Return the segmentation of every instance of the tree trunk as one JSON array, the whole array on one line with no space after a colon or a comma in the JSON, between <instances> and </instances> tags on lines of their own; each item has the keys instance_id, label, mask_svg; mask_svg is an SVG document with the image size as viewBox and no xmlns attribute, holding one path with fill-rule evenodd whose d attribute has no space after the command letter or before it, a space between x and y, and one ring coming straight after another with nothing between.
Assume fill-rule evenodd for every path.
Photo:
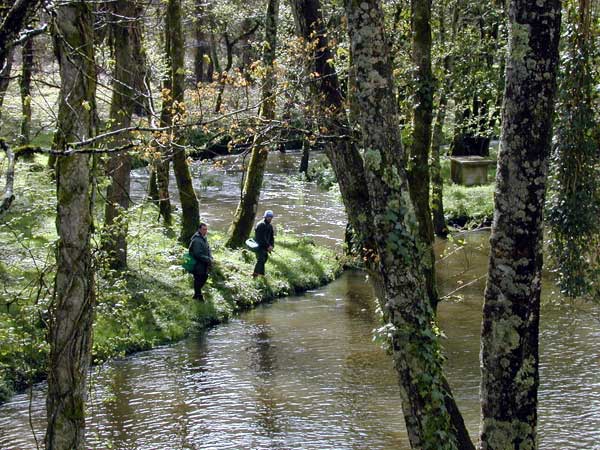
<instances>
[{"instance_id":1,"label":"tree trunk","mask_svg":"<svg viewBox=\"0 0 600 450\"><path fill-rule=\"evenodd\" d=\"M319 74L311 85L315 102L322 109L321 118L327 133L338 136L329 142L325 150L336 174L349 222L358 239L359 252L369 258L373 256L374 245L371 227L371 213L368 194L364 188L366 183L363 162L357 147L345 110L345 102L334 67L330 62L333 56L328 40L319 0L290 0L298 35L308 44L317 40L314 50L312 72Z\"/></svg>"},{"instance_id":2,"label":"tree trunk","mask_svg":"<svg viewBox=\"0 0 600 450\"><path fill-rule=\"evenodd\" d=\"M21 127L19 139L19 144L24 145L29 144L30 140L30 134L32 113L31 108L31 81L33 66L33 53L34 49L33 44L33 38L29 38L23 45L22 52L22 69L20 83L20 89L22 109L22 114Z\"/></svg>"},{"instance_id":3,"label":"tree trunk","mask_svg":"<svg viewBox=\"0 0 600 450\"><path fill-rule=\"evenodd\" d=\"M594 55L598 53L593 47L600 34L600 29L592 27L594 13L591 0L571 0L564 3L564 10L566 14L565 21L568 25L564 27L560 69L562 73L558 90L559 94L555 139L550 172L551 176L549 209L550 241L551 255L558 274L558 283L563 294L571 298L583 297L600 300L600 261L595 261L600 255L600 145L600 116L597 109L597 95L594 91L599 75L594 76Z\"/></svg>"},{"instance_id":4,"label":"tree trunk","mask_svg":"<svg viewBox=\"0 0 600 450\"><path fill-rule=\"evenodd\" d=\"M10 83L10 77L11 73L14 54L13 53L13 48L7 54L5 64L0 69L0 119L2 118L3 108L3 102Z\"/></svg>"},{"instance_id":5,"label":"tree trunk","mask_svg":"<svg viewBox=\"0 0 600 450\"><path fill-rule=\"evenodd\" d=\"M152 202L158 206L159 201L158 186L157 188L156 173L155 164L151 164L150 169L148 185L147 192L148 196L148 200Z\"/></svg>"},{"instance_id":6,"label":"tree trunk","mask_svg":"<svg viewBox=\"0 0 600 450\"><path fill-rule=\"evenodd\" d=\"M494 222L492 226L491 249L483 313L481 354L482 364L481 398L482 406L481 449L537 449L537 393L539 382L539 358L538 349L540 296L542 273L542 251L543 211L545 198L548 158L550 152L561 10L560 1L532 2L528 0L512 0L510 4L509 51L506 68L506 82L503 106L502 131L496 181Z\"/></svg>"},{"instance_id":7,"label":"tree trunk","mask_svg":"<svg viewBox=\"0 0 600 450\"><path fill-rule=\"evenodd\" d=\"M230 236L227 242L227 246L234 248L241 246L250 235L256 216L268 153L268 149L264 144L266 137L265 133L256 134L253 144L251 157L247 171L242 196L238 205L232 225L229 231ZM261 121L267 122L275 119L275 109L276 101L275 97L276 79L274 65L277 41L277 32L279 0L268 0L265 31L265 43L263 53L263 61L266 71L262 91L262 106L259 114Z\"/></svg>"},{"instance_id":8,"label":"tree trunk","mask_svg":"<svg viewBox=\"0 0 600 450\"><path fill-rule=\"evenodd\" d=\"M453 64L453 55L449 54L443 58L443 74L444 78L442 87L440 91L438 106L435 122L432 134L431 153L431 166L430 170L432 189L432 197L431 201L432 207L434 233L438 236L443 237L447 236L448 232L444 214L443 199L443 181L441 173L440 155L440 151L443 140L443 129L447 111L448 97L451 93L452 83L451 73ZM442 2L440 5L440 36L439 34L440 45L444 45L446 41L445 22L445 6ZM453 7L452 24L452 35L451 39L453 43L457 31L460 2L456 2Z\"/></svg>"},{"instance_id":9,"label":"tree trunk","mask_svg":"<svg viewBox=\"0 0 600 450\"><path fill-rule=\"evenodd\" d=\"M404 153L401 142L388 44L384 32L384 18L379 0L348 0L346 6L351 43L356 74L356 94L363 140L366 178L373 219L373 228L381 274L384 314L389 322L393 358L399 377L403 411L412 448L423 449L473 448L442 371L442 361L440 344L431 327L434 317L427 293L418 234L418 225L408 190Z\"/></svg>"},{"instance_id":10,"label":"tree trunk","mask_svg":"<svg viewBox=\"0 0 600 450\"><path fill-rule=\"evenodd\" d=\"M94 307L94 273L92 267L90 247L91 222L90 181L89 155L59 156L56 167L57 199L57 224L58 240L54 297L50 307L48 338L50 346L48 377L47 410L48 425L45 440L46 449L84 449L86 382L91 356L93 311ZM57 5L53 27L54 49L59 62L61 79L60 99L56 142L63 151L67 143L91 137L94 131L96 77L94 59L92 17L88 2L79 1Z\"/></svg>"},{"instance_id":11,"label":"tree trunk","mask_svg":"<svg viewBox=\"0 0 600 450\"><path fill-rule=\"evenodd\" d=\"M448 236L448 229L445 220L443 202L443 179L441 173L440 152L443 136L443 128L445 120L447 105L447 94L444 88L440 93L439 103L432 135L431 154L431 166L430 170L432 189L432 196L431 200L434 232L437 236L444 237Z\"/></svg>"},{"instance_id":12,"label":"tree trunk","mask_svg":"<svg viewBox=\"0 0 600 450\"><path fill-rule=\"evenodd\" d=\"M184 56L185 52L181 13L181 0L169 0L167 8L166 22L166 46L169 57L171 84L172 91L171 95L163 105L164 120L163 126L170 125L174 127L171 131L171 150L173 161L173 167L180 198L182 213L181 227L179 241L187 246L193 234L197 231L199 224L199 204L192 184L192 180L185 152L184 141L181 130L176 127L184 122L185 112L184 96L185 78Z\"/></svg>"},{"instance_id":13,"label":"tree trunk","mask_svg":"<svg viewBox=\"0 0 600 450\"><path fill-rule=\"evenodd\" d=\"M224 70L219 75L219 86L214 112L217 113L221 112L224 92L228 75L233 65L233 54L234 46L239 42L245 39L256 31L259 26L259 22L254 22L254 25L242 31L240 35L232 39L226 31L223 35L226 48L226 65ZM215 60L215 67L219 73L220 71L217 65L218 60ZM268 40L267 35L264 40ZM215 59L216 57L216 51L215 53Z\"/></svg>"},{"instance_id":14,"label":"tree trunk","mask_svg":"<svg viewBox=\"0 0 600 450\"><path fill-rule=\"evenodd\" d=\"M301 161L299 169L299 172L304 174L307 175L309 163L310 151L310 145L308 140L307 139L303 139L302 144L302 154Z\"/></svg>"},{"instance_id":15,"label":"tree trunk","mask_svg":"<svg viewBox=\"0 0 600 450\"><path fill-rule=\"evenodd\" d=\"M212 82L212 62L209 35L205 29L207 22L206 17L207 13L206 9L209 4L205 3L205 0L196 0L195 7L196 20L194 21L196 43L194 53L194 70L196 83L208 82Z\"/></svg>"},{"instance_id":16,"label":"tree trunk","mask_svg":"<svg viewBox=\"0 0 600 450\"><path fill-rule=\"evenodd\" d=\"M134 0L117 0L111 4L110 28L115 64L110 116L111 129L116 130L130 126L138 95L134 88L136 84L134 75L139 69L136 63L142 51L140 20L142 9ZM108 163L107 171L111 179L111 183L108 188L105 210L105 223L102 243L109 257L109 266L115 270L124 270L127 266L127 235L128 227L126 211L129 207L131 157L128 152L112 154ZM112 145L117 146L125 144L129 137L125 134L111 141Z\"/></svg>"},{"instance_id":17,"label":"tree trunk","mask_svg":"<svg viewBox=\"0 0 600 450\"><path fill-rule=\"evenodd\" d=\"M41 3L41 0L16 0L14 1L4 0L0 2L0 71L4 70L6 65L10 59L14 48L13 45L17 41L19 34L32 18Z\"/></svg>"},{"instance_id":18,"label":"tree trunk","mask_svg":"<svg viewBox=\"0 0 600 450\"><path fill-rule=\"evenodd\" d=\"M429 199L430 180L429 175L429 150L431 142L431 133L433 102L433 77L431 67L431 0L411 0L412 28L412 59L416 69L416 81L415 104L413 119L413 136L407 172L408 176L410 193L419 225L419 235L424 247L424 266L428 296L434 311L438 302L438 297L435 276L435 255L433 249L434 234Z\"/></svg>"}]
</instances>

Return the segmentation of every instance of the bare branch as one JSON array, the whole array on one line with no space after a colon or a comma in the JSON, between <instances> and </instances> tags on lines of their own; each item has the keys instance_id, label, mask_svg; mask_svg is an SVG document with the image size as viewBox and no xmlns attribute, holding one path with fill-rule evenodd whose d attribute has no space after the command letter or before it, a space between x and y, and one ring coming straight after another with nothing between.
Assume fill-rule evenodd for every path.
<instances>
[{"instance_id":1,"label":"bare branch","mask_svg":"<svg viewBox=\"0 0 600 450\"><path fill-rule=\"evenodd\" d=\"M8 210L14 199L14 181L15 161L16 159L14 153L7 145L4 140L0 139L0 148L6 153L8 161L8 166L6 176L6 185L0 206L0 215L4 213L7 209Z\"/></svg>"}]
</instances>

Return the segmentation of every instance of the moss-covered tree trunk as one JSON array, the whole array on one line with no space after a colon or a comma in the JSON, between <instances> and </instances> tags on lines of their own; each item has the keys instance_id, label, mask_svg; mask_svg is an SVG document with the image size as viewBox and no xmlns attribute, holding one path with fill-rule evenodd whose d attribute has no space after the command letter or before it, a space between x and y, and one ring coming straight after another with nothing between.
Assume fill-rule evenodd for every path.
<instances>
[{"instance_id":1,"label":"moss-covered tree trunk","mask_svg":"<svg viewBox=\"0 0 600 450\"><path fill-rule=\"evenodd\" d=\"M198 227L199 223L199 204L194 190L190 171L186 156L182 131L177 126L183 123L185 119L185 106L184 102L185 76L184 57L185 49L182 25L182 16L181 0L169 0L167 6L167 13L165 19L165 46L171 83L171 94L164 99L161 119L164 126L172 124L173 128L170 133L170 150L172 155L174 172L179 194L182 212L181 228L178 240L186 246Z\"/></svg>"},{"instance_id":2,"label":"moss-covered tree trunk","mask_svg":"<svg viewBox=\"0 0 600 450\"><path fill-rule=\"evenodd\" d=\"M144 65L142 56L141 9L136 0L117 0L109 5L111 9L109 17L111 40L115 65L113 77L112 96L110 111L110 128L116 130L129 127L138 95L135 91L135 79L140 67ZM112 269L121 270L127 268L127 234L128 228L126 211L129 207L131 157L127 151L111 155L107 165L107 171L111 181L107 191L104 231L102 241L109 258L109 264ZM125 144L130 136L125 134L113 140L110 145L118 146Z\"/></svg>"},{"instance_id":3,"label":"moss-covered tree trunk","mask_svg":"<svg viewBox=\"0 0 600 450\"><path fill-rule=\"evenodd\" d=\"M85 404L87 392L86 381L91 358L92 330L94 302L94 273L92 269L90 246L91 223L90 180L90 156L82 154L59 157L56 165L58 241L56 255L56 272L54 296L50 306L48 338L50 349L48 369L47 415L48 425L45 440L46 449L62 449L67 450L84 449ZM91 137L94 133L95 97L96 78L94 59L92 17L88 2L76 1L57 5L53 28L54 49L60 66L61 85L56 142L63 151L67 143Z\"/></svg>"},{"instance_id":4,"label":"moss-covered tree trunk","mask_svg":"<svg viewBox=\"0 0 600 450\"><path fill-rule=\"evenodd\" d=\"M4 66L0 67L0 119L2 119L3 113L3 104L10 82L10 77L12 68L13 58L14 57L12 49L7 54Z\"/></svg>"},{"instance_id":5,"label":"moss-covered tree trunk","mask_svg":"<svg viewBox=\"0 0 600 450\"><path fill-rule=\"evenodd\" d=\"M311 85L313 99L321 111L320 116L322 123L328 134L337 135L326 147L326 153L334 168L350 224L358 239L358 247L366 255L374 249L371 227L371 215L368 194L364 187L366 183L363 164L357 145L352 136L351 128L345 109L345 101L333 63L333 56L325 28L320 0L290 0L298 35L308 44L315 43L309 47L313 49L311 73L318 74Z\"/></svg>"},{"instance_id":6,"label":"moss-covered tree trunk","mask_svg":"<svg viewBox=\"0 0 600 450\"><path fill-rule=\"evenodd\" d=\"M195 13L194 30L196 39L194 53L194 71L196 83L211 82L212 80L213 65L211 56L210 39L207 30L208 21L207 20L208 9L211 5L204 0L196 0L195 5Z\"/></svg>"},{"instance_id":7,"label":"moss-covered tree trunk","mask_svg":"<svg viewBox=\"0 0 600 450\"><path fill-rule=\"evenodd\" d=\"M413 130L408 163L408 174L410 194L419 225L419 233L424 249L424 266L428 295L434 310L438 301L438 297L435 276L435 257L433 249L434 233L429 198L430 181L429 172L429 152L431 141L431 134L434 84L431 66L431 0L411 0L412 32L412 59L416 69L415 74L415 105L413 117Z\"/></svg>"},{"instance_id":8,"label":"moss-covered tree trunk","mask_svg":"<svg viewBox=\"0 0 600 450\"><path fill-rule=\"evenodd\" d=\"M593 26L594 13L592 0L567 0L563 9L566 14L565 20L569 25L563 27L564 51L561 55L559 95L557 111L556 140L551 163L551 197L549 202L550 248L553 261L557 268L559 284L563 293L571 298L584 297L600 300L600 117L598 109L598 90L599 74L593 62L598 53L594 46L600 36L600 26Z\"/></svg>"},{"instance_id":9,"label":"moss-covered tree trunk","mask_svg":"<svg viewBox=\"0 0 600 450\"><path fill-rule=\"evenodd\" d=\"M431 165L430 169L431 183L431 204L434 233L438 236L443 237L447 236L448 232L444 214L443 197L443 179L441 173L440 155L443 142L443 129L445 122L448 104L448 98L451 92L452 82L451 74L453 62L453 56L451 52L443 58L443 77L442 86L439 92L439 98L435 120L432 133L431 152ZM447 36L445 27L446 21L446 6L443 2L438 6L440 7L439 20L439 45L443 47L446 43ZM459 14L460 2L456 2L453 7L451 41L453 42L456 36L457 27Z\"/></svg>"},{"instance_id":10,"label":"moss-covered tree trunk","mask_svg":"<svg viewBox=\"0 0 600 450\"><path fill-rule=\"evenodd\" d=\"M526 0L511 0L509 15L509 51L506 68L506 83L503 106L501 139L496 181L494 221L492 227L490 256L483 314L481 354L482 362L481 400L482 408L481 449L537 449L537 393L539 382L539 356L538 352L540 297L542 274L542 252L543 210L545 198L548 163L551 143L561 9L560 0L537 2Z\"/></svg>"},{"instance_id":11,"label":"moss-covered tree trunk","mask_svg":"<svg viewBox=\"0 0 600 450\"><path fill-rule=\"evenodd\" d=\"M348 0L346 6L353 58L356 74L356 96L363 139L366 181L373 218L373 228L380 268L383 293L382 305L389 324L392 354L399 379L403 411L412 448L424 449L473 448L442 371L441 344L432 329L434 315L427 293L422 261L423 257L418 235L418 224L408 190L408 183L404 165L404 152L401 141L388 43L385 37L383 12L379 0Z\"/></svg>"},{"instance_id":12,"label":"moss-covered tree trunk","mask_svg":"<svg viewBox=\"0 0 600 450\"><path fill-rule=\"evenodd\" d=\"M41 0L21 0L17 1L5 0L0 0L0 107L2 103L9 79L5 78L10 76L10 69L14 52L14 44L18 39L21 32L32 19L37 9L41 5ZM2 83L7 83L3 88Z\"/></svg>"},{"instance_id":13,"label":"moss-covered tree trunk","mask_svg":"<svg viewBox=\"0 0 600 450\"><path fill-rule=\"evenodd\" d=\"M32 114L31 105L31 83L34 55L33 38L29 38L23 45L22 52L22 65L20 83L20 88L22 111L22 116L21 120L19 141L22 146L30 142L30 135Z\"/></svg>"},{"instance_id":14,"label":"moss-covered tree trunk","mask_svg":"<svg viewBox=\"0 0 600 450\"><path fill-rule=\"evenodd\" d=\"M307 139L303 139L302 142L302 153L300 165L299 170L300 173L304 173L306 176L308 172L310 153L310 145Z\"/></svg>"},{"instance_id":15,"label":"moss-covered tree trunk","mask_svg":"<svg viewBox=\"0 0 600 450\"><path fill-rule=\"evenodd\" d=\"M241 246L250 235L256 216L268 154L268 149L264 144L265 134L257 134L253 143L250 161L246 173L242 196L238 205L229 234L227 245L234 248ZM259 115L262 121L267 122L275 119L275 111L276 101L275 97L276 77L274 65L277 41L277 28L279 4L279 0L268 0L265 28L265 43L263 49L263 63L266 70L261 93L262 104Z\"/></svg>"},{"instance_id":16,"label":"moss-covered tree trunk","mask_svg":"<svg viewBox=\"0 0 600 450\"><path fill-rule=\"evenodd\" d=\"M440 153L443 136L443 128L445 121L448 97L445 91L441 91L432 134L430 175L431 177L431 205L433 230L436 236L444 237L448 235L448 230L444 214L443 197L443 180L441 172Z\"/></svg>"}]
</instances>

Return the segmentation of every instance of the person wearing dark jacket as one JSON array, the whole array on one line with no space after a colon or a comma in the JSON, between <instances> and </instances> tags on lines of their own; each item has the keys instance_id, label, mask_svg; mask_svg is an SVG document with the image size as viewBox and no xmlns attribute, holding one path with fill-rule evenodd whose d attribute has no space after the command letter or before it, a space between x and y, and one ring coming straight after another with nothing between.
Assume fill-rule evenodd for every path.
<instances>
[{"instance_id":1,"label":"person wearing dark jacket","mask_svg":"<svg viewBox=\"0 0 600 450\"><path fill-rule=\"evenodd\" d=\"M197 262L192 273L194 278L194 297L192 298L202 301L204 300L201 290L207 280L209 271L213 261L209 245L206 237L208 229L206 223L200 223L198 230L192 237L189 248L190 253Z\"/></svg>"},{"instance_id":2,"label":"person wearing dark jacket","mask_svg":"<svg viewBox=\"0 0 600 450\"><path fill-rule=\"evenodd\" d=\"M271 210L268 210L264 213L263 220L259 222L255 228L255 235L254 239L259 246L256 250L257 260L254 270L253 277L264 276L265 272L265 264L268 258L268 254L273 250L274 244L274 232L273 227L271 224L274 214Z\"/></svg>"}]
</instances>

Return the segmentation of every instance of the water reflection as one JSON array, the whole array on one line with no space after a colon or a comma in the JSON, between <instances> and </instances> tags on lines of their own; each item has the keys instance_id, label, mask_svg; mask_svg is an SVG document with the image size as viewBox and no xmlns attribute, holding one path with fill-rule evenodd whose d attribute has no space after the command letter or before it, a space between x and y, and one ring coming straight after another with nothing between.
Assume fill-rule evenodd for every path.
<instances>
[{"instance_id":1,"label":"water reflection","mask_svg":"<svg viewBox=\"0 0 600 450\"><path fill-rule=\"evenodd\" d=\"M373 288L362 272L349 272L326 287L249 311L235 320L177 344L117 360L94 369L91 377L88 429L88 449L408 449L396 378L389 356L372 341L372 329L378 325ZM540 365L541 377L539 419L540 449L600 449L600 359L598 323L589 309L569 310L551 305L551 284L546 281L543 290L540 344ZM479 422L479 341L484 275L487 265L487 231L458 235L454 241L437 241L439 291L449 298L439 306L439 321L445 333L446 372L472 437L477 437ZM279 226L305 232L329 246L341 242L345 218L335 194L321 194L315 187L296 180L293 155L275 155L282 168L274 169L262 197L279 216ZM28 423L28 395L18 395L9 403L0 407L0 449L36 448ZM219 175L220 188L196 186L202 196L203 214L210 217L212 226L228 223L239 194L239 173L230 170ZM31 417L39 438L44 436L44 384L34 387ZM217 169L193 167L207 177ZM454 293L457 284L465 287Z\"/></svg>"}]
</instances>

